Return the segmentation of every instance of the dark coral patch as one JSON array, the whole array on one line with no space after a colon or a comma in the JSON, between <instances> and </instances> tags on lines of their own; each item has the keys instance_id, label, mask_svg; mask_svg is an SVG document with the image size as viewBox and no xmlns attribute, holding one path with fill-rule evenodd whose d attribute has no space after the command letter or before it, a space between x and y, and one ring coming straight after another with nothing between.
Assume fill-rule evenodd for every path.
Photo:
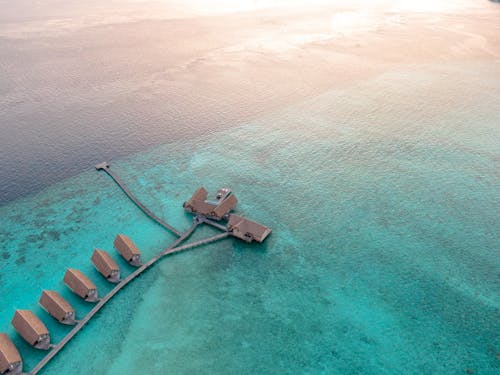
<instances>
[{"instance_id":1,"label":"dark coral patch","mask_svg":"<svg viewBox=\"0 0 500 375\"><path fill-rule=\"evenodd\" d=\"M47 221L46 220L36 219L34 220L34 224L37 228L41 228L47 225Z\"/></svg>"},{"instance_id":2,"label":"dark coral patch","mask_svg":"<svg viewBox=\"0 0 500 375\"><path fill-rule=\"evenodd\" d=\"M35 243L42 240L44 238L40 235L36 235L32 234L27 236L26 237L26 241L29 243Z\"/></svg>"},{"instance_id":3,"label":"dark coral patch","mask_svg":"<svg viewBox=\"0 0 500 375\"><path fill-rule=\"evenodd\" d=\"M58 241L60 238L60 232L59 232L55 230L47 230L42 232L42 236L45 238L50 238L51 240Z\"/></svg>"},{"instance_id":4,"label":"dark coral patch","mask_svg":"<svg viewBox=\"0 0 500 375\"><path fill-rule=\"evenodd\" d=\"M74 207L71 213L66 216L66 220L70 222L80 223L86 216L89 210L89 208L83 207Z\"/></svg>"},{"instance_id":5,"label":"dark coral patch","mask_svg":"<svg viewBox=\"0 0 500 375\"><path fill-rule=\"evenodd\" d=\"M16 223L19 223L24 222L24 216L20 214L16 214L11 216L10 215L10 220L11 220Z\"/></svg>"},{"instance_id":6,"label":"dark coral patch","mask_svg":"<svg viewBox=\"0 0 500 375\"><path fill-rule=\"evenodd\" d=\"M0 229L0 242L5 243L5 242L9 242L15 239L13 233L5 230Z\"/></svg>"},{"instance_id":7,"label":"dark coral patch","mask_svg":"<svg viewBox=\"0 0 500 375\"><path fill-rule=\"evenodd\" d=\"M8 259L10 258L10 254L8 252L4 251L3 253L2 251L2 258L4 259Z\"/></svg>"},{"instance_id":8,"label":"dark coral patch","mask_svg":"<svg viewBox=\"0 0 500 375\"><path fill-rule=\"evenodd\" d=\"M18 258L15 263L18 265L22 264L26 262L26 260L25 256L22 256Z\"/></svg>"},{"instance_id":9,"label":"dark coral patch","mask_svg":"<svg viewBox=\"0 0 500 375\"><path fill-rule=\"evenodd\" d=\"M52 208L49 207L39 211L36 215L38 217L40 217L53 216L57 214L57 211Z\"/></svg>"}]
</instances>

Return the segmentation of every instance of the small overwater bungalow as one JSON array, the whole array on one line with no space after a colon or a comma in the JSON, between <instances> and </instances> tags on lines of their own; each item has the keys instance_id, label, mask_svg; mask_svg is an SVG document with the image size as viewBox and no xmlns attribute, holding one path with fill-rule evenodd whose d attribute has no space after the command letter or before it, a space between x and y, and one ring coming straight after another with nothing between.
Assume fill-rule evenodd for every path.
<instances>
[{"instance_id":1,"label":"small overwater bungalow","mask_svg":"<svg viewBox=\"0 0 500 375\"><path fill-rule=\"evenodd\" d=\"M76 324L75 315L75 311L73 307L57 292L53 290L44 290L40 298L39 303L48 313L58 321L63 324L72 325Z\"/></svg>"},{"instance_id":2,"label":"small overwater bungalow","mask_svg":"<svg viewBox=\"0 0 500 375\"><path fill-rule=\"evenodd\" d=\"M141 254L140 250L137 247L128 236L122 234L118 234L114 241L114 245L117 250L128 263L132 265L137 267L142 265Z\"/></svg>"},{"instance_id":3,"label":"small overwater bungalow","mask_svg":"<svg viewBox=\"0 0 500 375\"><path fill-rule=\"evenodd\" d=\"M255 241L259 242L263 242L267 236L271 233L271 229L263 225L243 217L233 214L231 214L229 218L227 227L229 232L234 236L249 242Z\"/></svg>"},{"instance_id":4,"label":"small overwater bungalow","mask_svg":"<svg viewBox=\"0 0 500 375\"><path fill-rule=\"evenodd\" d=\"M223 188L218 190L214 199L208 199L208 191L201 186L188 201L184 202L183 206L186 211L204 216L211 219L219 220L226 219L231 210L235 207L238 201L236 197L233 195L231 190L227 188Z\"/></svg>"},{"instance_id":5,"label":"small overwater bungalow","mask_svg":"<svg viewBox=\"0 0 500 375\"><path fill-rule=\"evenodd\" d=\"M23 363L19 352L7 334L3 333L0 333L0 375L20 375L22 372Z\"/></svg>"},{"instance_id":6,"label":"small overwater bungalow","mask_svg":"<svg viewBox=\"0 0 500 375\"><path fill-rule=\"evenodd\" d=\"M50 334L44 323L30 310L16 310L15 314L12 320L12 324L15 329L21 336L26 341L35 348L46 350L50 348Z\"/></svg>"},{"instance_id":7,"label":"small overwater bungalow","mask_svg":"<svg viewBox=\"0 0 500 375\"><path fill-rule=\"evenodd\" d=\"M98 293L97 288L93 282L86 276L80 271L76 269L67 269L63 280L66 285L76 294L88 302L98 302Z\"/></svg>"},{"instance_id":8,"label":"small overwater bungalow","mask_svg":"<svg viewBox=\"0 0 500 375\"><path fill-rule=\"evenodd\" d=\"M119 267L112 257L105 251L100 249L95 249L91 257L92 262L96 268L109 282L116 283L120 282L120 271Z\"/></svg>"}]
</instances>

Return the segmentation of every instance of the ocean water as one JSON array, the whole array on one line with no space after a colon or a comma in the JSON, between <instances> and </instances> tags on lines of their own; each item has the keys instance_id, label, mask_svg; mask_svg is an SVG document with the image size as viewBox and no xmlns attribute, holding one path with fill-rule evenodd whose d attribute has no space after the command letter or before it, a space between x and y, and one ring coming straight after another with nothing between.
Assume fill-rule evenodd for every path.
<instances>
[{"instance_id":1,"label":"ocean water","mask_svg":"<svg viewBox=\"0 0 500 375\"><path fill-rule=\"evenodd\" d=\"M353 81L366 79L391 70L426 62L499 60L499 5L485 0L437 0L433 1L381 0L368 2L359 0L238 0L214 0L209 3L201 0L121 0L119 6L115 0L36 0L3 0L0 5L0 205L37 192L69 177L74 176L102 159L119 159L156 146L234 127L280 108L315 96Z\"/></svg>"},{"instance_id":2,"label":"ocean water","mask_svg":"<svg viewBox=\"0 0 500 375\"><path fill-rule=\"evenodd\" d=\"M240 201L236 211L273 228L273 234L262 244L247 244L232 238L164 259L120 292L45 369L43 374L208 373L274 374L278 373L401 374L498 374L500 362L500 279L500 78L498 61L414 65L340 88L264 114L256 119L213 134L178 140L110 162L112 167L140 199L158 215L180 229L188 229L192 218L182 210L182 204L200 184L212 192L221 186L231 186ZM57 324L36 305L42 289L56 289L73 304L81 318L92 306L77 299L61 284L65 267L76 267L87 273L97 284L102 295L111 289L91 266L90 259L94 246L109 250L127 275L132 270L116 255L111 244L116 233L126 233L138 244L147 259L170 244L175 238L143 215L105 174L97 172L89 165L87 170L38 193L0 206L0 247L2 298L0 308L0 331L7 331L21 351L27 369L31 369L44 354L28 347L8 324L16 308L32 308L46 323L56 343L70 329ZM191 240L211 234L212 228L200 228Z\"/></svg>"}]
</instances>

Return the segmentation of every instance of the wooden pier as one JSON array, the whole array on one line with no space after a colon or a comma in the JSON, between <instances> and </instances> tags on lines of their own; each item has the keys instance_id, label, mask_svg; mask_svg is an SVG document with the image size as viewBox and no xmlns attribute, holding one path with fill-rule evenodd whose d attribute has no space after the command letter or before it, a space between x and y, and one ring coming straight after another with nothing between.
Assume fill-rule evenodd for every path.
<instances>
[{"instance_id":1,"label":"wooden pier","mask_svg":"<svg viewBox=\"0 0 500 375\"><path fill-rule=\"evenodd\" d=\"M184 232L180 232L170 225L155 215L134 196L116 174L111 171L107 162L96 165L96 169L105 171L118 185L131 200L149 217L163 227L177 235L178 237L170 246L160 252L155 256L118 283L109 293L99 300L96 304L83 319L81 319L61 341L53 346L49 352L28 374L35 375L47 365L65 346L90 320L99 311L122 289L137 277L165 256L187 250L226 238L230 235L224 226L207 219L195 215L191 228ZM184 241L194 232L197 227L204 223L213 226L223 231L223 233L180 246L180 244Z\"/></svg>"},{"instance_id":2,"label":"wooden pier","mask_svg":"<svg viewBox=\"0 0 500 375\"><path fill-rule=\"evenodd\" d=\"M60 342L53 346L52 350L31 370L29 374L36 374L56 355L61 351L64 347L89 321L95 314L103 308L106 303L128 284L138 276L150 267L165 255L190 248L191 247L183 247L183 249L176 249L175 247L188 238L199 224L195 222L189 229L185 232L169 247L158 254L146 263L129 275L114 287L105 297L101 298L91 311L82 319L77 324ZM196 243L201 241L198 241L194 243L196 247Z\"/></svg>"},{"instance_id":3,"label":"wooden pier","mask_svg":"<svg viewBox=\"0 0 500 375\"><path fill-rule=\"evenodd\" d=\"M202 217L200 217L199 220L218 229L222 231L226 231L227 233L227 227L220 224L212 220Z\"/></svg>"},{"instance_id":4,"label":"wooden pier","mask_svg":"<svg viewBox=\"0 0 500 375\"><path fill-rule=\"evenodd\" d=\"M230 234L226 232L220 234L209 237L201 240L184 245L173 248L165 251L165 253L161 256L166 255L167 255L186 250L191 249L195 247L201 246L222 239L227 238Z\"/></svg>"},{"instance_id":5,"label":"wooden pier","mask_svg":"<svg viewBox=\"0 0 500 375\"><path fill-rule=\"evenodd\" d=\"M180 237L182 233L158 217L153 213L143 204L135 197L121 180L110 168L108 162L103 162L95 166L96 169L105 171L118 185L127 196L148 216L154 221L166 229L170 231L176 235Z\"/></svg>"}]
</instances>

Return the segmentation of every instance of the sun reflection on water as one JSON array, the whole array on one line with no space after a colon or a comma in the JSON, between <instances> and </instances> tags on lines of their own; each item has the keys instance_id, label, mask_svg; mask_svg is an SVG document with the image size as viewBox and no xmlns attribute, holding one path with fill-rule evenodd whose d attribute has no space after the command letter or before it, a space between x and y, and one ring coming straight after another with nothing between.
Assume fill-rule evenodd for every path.
<instances>
[{"instance_id":1,"label":"sun reflection on water","mask_svg":"<svg viewBox=\"0 0 500 375\"><path fill-rule=\"evenodd\" d=\"M292 8L303 7L311 10L319 6L328 6L329 8L346 9L357 11L364 11L368 10L420 12L439 12L463 9L473 5L474 1L460 0L445 1L443 0L374 0L369 2L358 0L258 0L214 0L209 2L202 0L162 0L161 3L171 6L178 6L183 9L192 11L199 14L214 14L255 11L273 8Z\"/></svg>"}]
</instances>

